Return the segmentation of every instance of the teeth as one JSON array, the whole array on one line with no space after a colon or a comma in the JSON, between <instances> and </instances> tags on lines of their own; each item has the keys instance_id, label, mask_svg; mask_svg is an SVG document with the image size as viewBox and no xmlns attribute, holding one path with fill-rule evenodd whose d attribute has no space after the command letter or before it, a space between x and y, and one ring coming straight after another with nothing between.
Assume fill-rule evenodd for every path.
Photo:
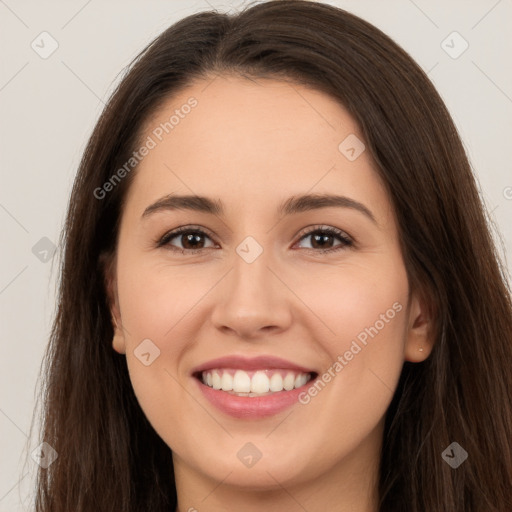
<instances>
[{"instance_id":1,"label":"teeth","mask_svg":"<svg viewBox=\"0 0 512 512\"><path fill-rule=\"evenodd\" d=\"M221 389L227 391L229 391L233 389L233 377L227 372L223 372L221 380Z\"/></svg>"},{"instance_id":2,"label":"teeth","mask_svg":"<svg viewBox=\"0 0 512 512\"><path fill-rule=\"evenodd\" d=\"M283 388L286 390L290 390L294 388L295 380L295 375L292 373L288 373L285 378L283 382Z\"/></svg>"},{"instance_id":3,"label":"teeth","mask_svg":"<svg viewBox=\"0 0 512 512\"><path fill-rule=\"evenodd\" d=\"M221 378L218 372L214 371L212 375L212 379L213 389L217 389L215 390L221 389Z\"/></svg>"},{"instance_id":4,"label":"teeth","mask_svg":"<svg viewBox=\"0 0 512 512\"><path fill-rule=\"evenodd\" d=\"M297 388L303 386L307 381L307 376L303 374L299 374L295 379L294 387Z\"/></svg>"},{"instance_id":5,"label":"teeth","mask_svg":"<svg viewBox=\"0 0 512 512\"><path fill-rule=\"evenodd\" d=\"M288 391L305 385L311 378L311 374L285 370L260 370L253 372L246 372L242 370L224 369L207 370L202 373L202 382L210 387L217 390L221 390L242 396L256 396L263 395L275 392Z\"/></svg>"},{"instance_id":6,"label":"teeth","mask_svg":"<svg viewBox=\"0 0 512 512\"><path fill-rule=\"evenodd\" d=\"M237 370L233 378L233 385L232 389L236 392L251 392L251 379L249 375L245 372L240 370Z\"/></svg>"},{"instance_id":7,"label":"teeth","mask_svg":"<svg viewBox=\"0 0 512 512\"><path fill-rule=\"evenodd\" d=\"M254 375L251 380L251 384L250 391L256 393L268 393L270 385L269 379L266 374L261 371L257 371Z\"/></svg>"},{"instance_id":8,"label":"teeth","mask_svg":"<svg viewBox=\"0 0 512 512\"><path fill-rule=\"evenodd\" d=\"M283 390L283 379L282 377L279 373L275 373L270 379L269 383L269 387L270 391L274 392L278 392Z\"/></svg>"}]
</instances>

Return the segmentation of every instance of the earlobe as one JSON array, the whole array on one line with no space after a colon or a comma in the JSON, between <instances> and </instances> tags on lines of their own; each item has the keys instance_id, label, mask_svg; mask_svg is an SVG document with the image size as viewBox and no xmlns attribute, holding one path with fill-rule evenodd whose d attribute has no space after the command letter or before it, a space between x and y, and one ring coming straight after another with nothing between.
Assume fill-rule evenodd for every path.
<instances>
[{"instance_id":1,"label":"earlobe","mask_svg":"<svg viewBox=\"0 0 512 512\"><path fill-rule=\"evenodd\" d=\"M104 272L104 279L108 305L110 309L112 325L114 330L114 334L112 342L113 349L120 354L125 354L126 352L124 332L122 326L117 289L117 282L114 274L115 270L115 266L110 258L108 260L106 257L102 260Z\"/></svg>"},{"instance_id":2,"label":"earlobe","mask_svg":"<svg viewBox=\"0 0 512 512\"><path fill-rule=\"evenodd\" d=\"M422 362L428 358L433 348L434 342L432 338L432 319L425 302L414 295L409 308L409 315L404 352L404 360L411 362Z\"/></svg>"},{"instance_id":3,"label":"earlobe","mask_svg":"<svg viewBox=\"0 0 512 512\"><path fill-rule=\"evenodd\" d=\"M125 354L126 352L125 340L123 332L121 328L115 323L114 324L114 334L112 342L112 346L114 350L120 354Z\"/></svg>"},{"instance_id":4,"label":"earlobe","mask_svg":"<svg viewBox=\"0 0 512 512\"><path fill-rule=\"evenodd\" d=\"M111 293L113 297L111 303L111 313L112 323L114 330L114 334L112 342L113 349L120 354L125 354L126 352L124 332L122 328L121 319L116 288L115 283L108 285L113 287L110 293Z\"/></svg>"}]
</instances>

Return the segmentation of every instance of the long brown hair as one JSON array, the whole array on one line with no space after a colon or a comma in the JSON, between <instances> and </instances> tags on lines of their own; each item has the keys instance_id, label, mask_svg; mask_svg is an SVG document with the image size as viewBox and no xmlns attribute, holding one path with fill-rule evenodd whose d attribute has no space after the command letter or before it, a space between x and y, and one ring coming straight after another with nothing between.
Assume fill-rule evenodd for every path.
<instances>
[{"instance_id":1,"label":"long brown hair","mask_svg":"<svg viewBox=\"0 0 512 512\"><path fill-rule=\"evenodd\" d=\"M405 51L374 26L336 7L302 0L279 0L258 4L234 15L205 11L186 17L163 32L135 59L101 116L89 140L76 177L61 238L63 251L57 312L43 366L41 439L57 450L58 458L46 469L38 469L36 512L149 511L171 510L177 505L171 451L149 424L134 395L124 357L112 349L113 328L104 283L105 264L114 253L123 201L136 168L100 200L95 193L130 157L139 142L142 126L161 103L196 79L229 72L243 76L277 78L310 86L339 100L357 120L395 210L410 287L424 295L434 319L435 347L424 363L405 362L396 392L387 413L380 467L379 491L381 512L509 512L512 508L512 306L506 273L493 244L488 221L468 160L450 115L427 76ZM454 470L442 458L442 453L453 441L462 445L469 458Z\"/></svg>"}]
</instances>

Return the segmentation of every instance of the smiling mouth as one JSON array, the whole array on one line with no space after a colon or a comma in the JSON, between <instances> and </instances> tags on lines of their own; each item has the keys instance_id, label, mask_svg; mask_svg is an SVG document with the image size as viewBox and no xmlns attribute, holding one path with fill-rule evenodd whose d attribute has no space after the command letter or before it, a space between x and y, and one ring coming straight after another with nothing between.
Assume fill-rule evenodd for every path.
<instances>
[{"instance_id":1,"label":"smiling mouth","mask_svg":"<svg viewBox=\"0 0 512 512\"><path fill-rule=\"evenodd\" d=\"M232 395L244 397L260 397L293 390L303 387L310 381L317 377L316 372L301 372L297 370L287 369L265 369L250 371L232 368L220 368L216 369L210 369L195 373L194 377L198 379L204 385L212 389L225 392Z\"/></svg>"}]
</instances>

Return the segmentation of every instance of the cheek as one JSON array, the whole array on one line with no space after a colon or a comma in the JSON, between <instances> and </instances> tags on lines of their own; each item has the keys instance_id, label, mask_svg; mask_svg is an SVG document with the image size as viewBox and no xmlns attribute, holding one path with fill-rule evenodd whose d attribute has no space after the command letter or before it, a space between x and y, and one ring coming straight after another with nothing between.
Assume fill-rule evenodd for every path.
<instances>
[{"instance_id":1,"label":"cheek","mask_svg":"<svg viewBox=\"0 0 512 512\"><path fill-rule=\"evenodd\" d=\"M170 425L179 425L184 411L190 408L178 370L183 355L191 345L189 336L184 331L191 310L205 291L198 285L196 287L178 267L164 271L162 266L148 266L146 262L127 259L118 263L118 287L122 318L126 334L126 359L131 383L139 404L149 422L169 446L175 447L175 443L185 443L187 435L180 429L173 429L173 435L169 440Z\"/></svg>"},{"instance_id":2,"label":"cheek","mask_svg":"<svg viewBox=\"0 0 512 512\"><path fill-rule=\"evenodd\" d=\"M120 307L125 335L127 364L133 388L146 415L150 417L172 412L170 407L167 412L158 401L158 390L165 390L166 398L170 403L179 403L182 394L176 381L177 374L176 369L184 354L194 338L192 332L187 333L186 329L189 325L189 317L193 315L194 307L208 289L208 276L192 275L181 270L179 266L171 267L160 264L149 263L142 258L127 256L125 251L125 257L119 259L117 272Z\"/></svg>"},{"instance_id":3,"label":"cheek","mask_svg":"<svg viewBox=\"0 0 512 512\"><path fill-rule=\"evenodd\" d=\"M355 264L338 268L314 279L306 280L301 295L311 298L311 302L329 330L329 335L325 336L325 341L333 348L329 352L336 355L349 349L352 340L357 340L363 345L369 346L369 340L380 340L378 346L393 343L395 347L403 343L403 331L405 324L405 313L408 297L408 277L399 257L396 258L375 258L376 262L371 264ZM373 344L378 349L377 343Z\"/></svg>"},{"instance_id":4,"label":"cheek","mask_svg":"<svg viewBox=\"0 0 512 512\"><path fill-rule=\"evenodd\" d=\"M317 422L319 415L330 415L329 421L347 422L347 413L360 415L360 420L367 416L368 425L375 423L380 415L384 414L395 390L403 364L405 336L407 321L408 281L406 272L399 256L388 260L382 258L378 265L367 266L357 265L342 269L315 281L315 287L309 284L300 291L302 295L314 299L315 311L329 329L323 337L322 346L328 357L321 378L322 382L304 398L304 403L310 401ZM321 394L323 398L317 401L314 397ZM322 401L322 409L315 410Z\"/></svg>"},{"instance_id":5,"label":"cheek","mask_svg":"<svg viewBox=\"0 0 512 512\"><path fill-rule=\"evenodd\" d=\"M118 270L118 286L121 310L124 325L129 332L163 341L187 324L187 316L215 284L212 274L204 267L191 270L179 265L173 266L163 263L157 264L134 258L126 258L125 262L120 262Z\"/></svg>"}]
</instances>

